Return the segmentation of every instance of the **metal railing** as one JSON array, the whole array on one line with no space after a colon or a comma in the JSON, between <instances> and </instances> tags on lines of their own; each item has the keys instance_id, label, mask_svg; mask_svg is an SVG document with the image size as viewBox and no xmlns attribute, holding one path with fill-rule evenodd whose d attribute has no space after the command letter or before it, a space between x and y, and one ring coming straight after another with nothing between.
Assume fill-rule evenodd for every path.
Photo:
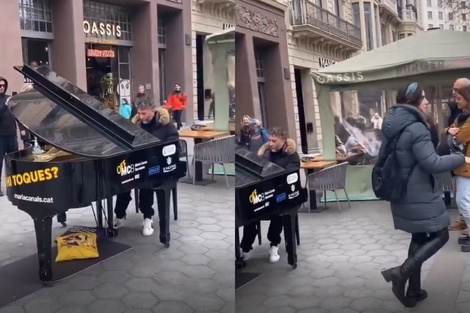
<instances>
[{"instance_id":1,"label":"metal railing","mask_svg":"<svg viewBox=\"0 0 470 313\"><path fill-rule=\"evenodd\" d=\"M292 0L290 3L290 21L292 26L301 26L308 25L359 46L362 46L361 32L360 27L356 26L326 10L308 0Z\"/></svg>"}]
</instances>

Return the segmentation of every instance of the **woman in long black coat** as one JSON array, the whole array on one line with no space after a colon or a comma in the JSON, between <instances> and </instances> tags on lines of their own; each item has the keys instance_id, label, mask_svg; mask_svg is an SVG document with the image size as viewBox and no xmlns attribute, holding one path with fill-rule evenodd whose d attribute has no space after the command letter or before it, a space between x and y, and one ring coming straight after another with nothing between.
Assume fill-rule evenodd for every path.
<instances>
[{"instance_id":1,"label":"woman in long black coat","mask_svg":"<svg viewBox=\"0 0 470 313\"><path fill-rule=\"evenodd\" d=\"M383 142L382 146L386 147L388 142L398 137L394 150L399 166L396 170L409 176L405 194L397 201L391 203L391 209L395 228L412 234L407 260L402 265L383 271L382 274L387 282L392 281L393 285L392 291L400 302L407 307L414 307L418 301L424 300L427 296L427 292L421 289L421 265L442 248L449 238L448 227L450 222L447 210L440 193L435 187L433 174L448 172L464 164L465 160L462 153L440 156L436 153L435 144L432 140L429 124L425 115L427 104L423 89L416 83L412 83L399 90L397 97L397 104L390 109L384 119L382 126ZM383 158L386 149L381 149L379 158ZM408 289L405 296L405 284L409 280Z\"/></svg>"}]
</instances>

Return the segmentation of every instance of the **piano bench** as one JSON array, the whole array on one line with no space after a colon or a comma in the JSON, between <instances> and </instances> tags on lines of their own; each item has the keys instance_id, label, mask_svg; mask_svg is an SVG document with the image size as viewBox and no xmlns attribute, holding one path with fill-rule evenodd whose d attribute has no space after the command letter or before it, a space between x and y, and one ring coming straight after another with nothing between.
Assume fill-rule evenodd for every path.
<instances>
[{"instance_id":1,"label":"piano bench","mask_svg":"<svg viewBox=\"0 0 470 313\"><path fill-rule=\"evenodd\" d=\"M299 223L299 219L298 214L296 214L295 229L295 234L298 247L300 244L300 236ZM258 235L257 233L258 239L259 246L260 245L262 245L262 240L261 225L261 221L260 219L257 223L257 227ZM268 220L270 219L265 219Z\"/></svg>"}]
</instances>

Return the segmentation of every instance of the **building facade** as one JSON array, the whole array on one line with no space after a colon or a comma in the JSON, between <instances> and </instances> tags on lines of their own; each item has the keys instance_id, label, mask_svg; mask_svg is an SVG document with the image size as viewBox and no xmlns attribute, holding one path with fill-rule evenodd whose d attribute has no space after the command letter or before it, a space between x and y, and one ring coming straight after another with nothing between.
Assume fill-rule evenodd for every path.
<instances>
[{"instance_id":1,"label":"building facade","mask_svg":"<svg viewBox=\"0 0 470 313\"><path fill-rule=\"evenodd\" d=\"M415 34L420 31L424 31L423 24L422 0L351 0L354 24L360 27L363 41L363 51L371 50L395 41Z\"/></svg>"},{"instance_id":2,"label":"building facade","mask_svg":"<svg viewBox=\"0 0 470 313\"><path fill-rule=\"evenodd\" d=\"M355 54L362 48L361 31L360 27L353 24L353 13L350 3L340 0L292 0L289 5L287 12L287 16L289 23L288 32L288 49L290 65L291 86L293 97L294 115L298 145L305 154L310 150L319 150L322 146L321 118L319 112L319 105L316 98L315 86L310 73L348 58ZM333 96L332 100L340 105L341 101ZM354 101L354 97L349 97L348 101Z\"/></svg>"},{"instance_id":3,"label":"building facade","mask_svg":"<svg viewBox=\"0 0 470 313\"><path fill-rule=\"evenodd\" d=\"M459 6L455 4L451 5L445 3L449 1L437 0L424 0L422 8L424 26L428 29L433 28L438 28L450 30L469 31L470 27L470 12L467 8Z\"/></svg>"},{"instance_id":4,"label":"building facade","mask_svg":"<svg viewBox=\"0 0 470 313\"><path fill-rule=\"evenodd\" d=\"M315 87L310 73L363 52L377 48L402 38L413 35L422 30L422 18L421 1L416 0L292 0L287 3L286 17L288 28L287 32L291 82L291 87L293 95L294 117L298 145L304 153L321 150L322 144L321 118L319 112L319 104L316 98ZM386 102L390 95L381 91L366 91L364 92L344 92L331 94L331 104L333 113L342 121L349 116L369 116L377 107L379 103Z\"/></svg>"},{"instance_id":5,"label":"building facade","mask_svg":"<svg viewBox=\"0 0 470 313\"><path fill-rule=\"evenodd\" d=\"M236 7L236 34L235 47L236 67L235 72L237 117L248 115L260 119L265 127L281 127L286 128L290 136L296 138L296 123L294 119L294 111L291 82L293 78L290 71L287 38L287 25L286 15L287 5L278 1L262 0L238 0ZM241 126L237 120L236 127Z\"/></svg>"},{"instance_id":6,"label":"building facade","mask_svg":"<svg viewBox=\"0 0 470 313\"><path fill-rule=\"evenodd\" d=\"M189 1L175 0L118 0L102 2L97 1L55 0L8 0L2 2L2 9L0 13L0 25L9 32L8 49L2 49L2 61L0 65L0 73L11 81L11 91L20 90L23 79L12 67L20 64L40 65L47 64L56 72L89 93L118 103L124 96L131 99L135 96L138 85L144 85L147 93L153 96L156 102L167 97L173 89L174 83L179 83L191 99L192 93L191 5ZM192 121L192 102L184 118ZM107 90L114 90L106 95Z\"/></svg>"}]
</instances>

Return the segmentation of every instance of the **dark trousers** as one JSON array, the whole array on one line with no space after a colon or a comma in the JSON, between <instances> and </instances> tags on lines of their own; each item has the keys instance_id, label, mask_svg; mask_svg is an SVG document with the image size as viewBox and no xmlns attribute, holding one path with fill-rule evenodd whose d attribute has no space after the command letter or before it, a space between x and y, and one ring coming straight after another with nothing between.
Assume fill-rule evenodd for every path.
<instances>
[{"instance_id":1,"label":"dark trousers","mask_svg":"<svg viewBox=\"0 0 470 313\"><path fill-rule=\"evenodd\" d=\"M174 110L173 112L173 116L175 120L175 121L177 124L177 129L179 130L182 126L181 117L182 119L182 112L184 111L180 110Z\"/></svg>"},{"instance_id":2,"label":"dark trousers","mask_svg":"<svg viewBox=\"0 0 470 313\"><path fill-rule=\"evenodd\" d=\"M13 152L18 151L18 146L17 137L15 136L0 136L0 182L2 178L3 164L3 163L5 155Z\"/></svg>"},{"instance_id":3,"label":"dark trousers","mask_svg":"<svg viewBox=\"0 0 470 313\"><path fill-rule=\"evenodd\" d=\"M126 211L130 202L132 199L131 195L131 191L128 191L117 195L115 206L115 210L114 211L117 219L123 219L126 215Z\"/></svg>"},{"instance_id":4,"label":"dark trousers","mask_svg":"<svg viewBox=\"0 0 470 313\"><path fill-rule=\"evenodd\" d=\"M153 190L141 189L139 191L139 208L140 212L142 212L144 219L147 218L151 219L154 216L155 212L153 208ZM116 218L121 219L126 216L126 211L130 202L132 199L131 194L131 190L117 195L115 210ZM164 210L164 204L162 205L159 203L158 191L156 191L157 197L157 203L159 206L159 213L160 211L160 206L162 206Z\"/></svg>"},{"instance_id":5,"label":"dark trousers","mask_svg":"<svg viewBox=\"0 0 470 313\"><path fill-rule=\"evenodd\" d=\"M271 246L278 246L281 242L281 235L283 228L283 216L277 216L272 218L271 218L267 236ZM258 233L257 226L257 222L243 226L243 237L241 241L240 246L243 252L248 252L254 248L252 246L255 240Z\"/></svg>"},{"instance_id":6,"label":"dark trousers","mask_svg":"<svg viewBox=\"0 0 470 313\"><path fill-rule=\"evenodd\" d=\"M421 290L421 268L423 263L439 251L446 243L449 239L449 232L447 228L445 228L440 231L429 233L413 233L408 253L408 257L402 266L405 273L409 273L409 290Z\"/></svg>"},{"instance_id":7,"label":"dark trousers","mask_svg":"<svg viewBox=\"0 0 470 313\"><path fill-rule=\"evenodd\" d=\"M166 204L166 196L170 197L169 196L169 192L167 196L163 189L154 190L148 189L139 189L139 206L141 211L144 215L144 218L150 218L154 215L154 211L152 207L154 203L154 193L156 194L159 219L160 239L161 243L168 243L170 236L169 231L169 227L167 227L167 221L168 217L166 214L165 206Z\"/></svg>"}]
</instances>

